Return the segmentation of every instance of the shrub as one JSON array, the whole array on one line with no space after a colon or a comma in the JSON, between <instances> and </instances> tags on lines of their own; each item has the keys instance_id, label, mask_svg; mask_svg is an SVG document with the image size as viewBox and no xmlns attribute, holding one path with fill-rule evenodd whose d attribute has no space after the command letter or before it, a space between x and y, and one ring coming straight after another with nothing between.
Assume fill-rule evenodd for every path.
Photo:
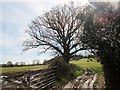
<instances>
[{"instance_id":1,"label":"shrub","mask_svg":"<svg viewBox=\"0 0 120 90\"><path fill-rule=\"evenodd\" d=\"M50 63L50 67L54 67L57 66L56 75L59 76L63 75L67 75L67 74L69 71L69 64L65 62L61 57L60 59L56 59Z\"/></svg>"},{"instance_id":2,"label":"shrub","mask_svg":"<svg viewBox=\"0 0 120 90\"><path fill-rule=\"evenodd\" d=\"M74 78L75 78L80 75L84 73L84 70L78 66L73 64L70 64L70 69L69 73L71 76L72 74Z\"/></svg>"},{"instance_id":3,"label":"shrub","mask_svg":"<svg viewBox=\"0 0 120 90\"><path fill-rule=\"evenodd\" d=\"M61 58L62 59L57 59L53 61L50 63L50 67L51 67L57 66L56 75L56 81L53 86L57 88L58 88L62 87L70 81L73 80L78 76L82 74L83 74L83 69L78 66L77 66L73 64L69 64L67 63Z\"/></svg>"}]
</instances>

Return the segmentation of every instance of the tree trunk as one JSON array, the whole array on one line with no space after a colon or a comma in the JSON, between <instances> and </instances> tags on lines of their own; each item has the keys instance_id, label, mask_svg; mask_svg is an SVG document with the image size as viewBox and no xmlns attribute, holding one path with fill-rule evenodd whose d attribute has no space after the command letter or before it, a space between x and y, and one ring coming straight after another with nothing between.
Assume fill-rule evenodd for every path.
<instances>
[{"instance_id":1,"label":"tree trunk","mask_svg":"<svg viewBox=\"0 0 120 90\"><path fill-rule=\"evenodd\" d=\"M63 58L67 64L68 62L69 64L70 57L70 53L68 52L70 52L68 47L64 47L64 53Z\"/></svg>"},{"instance_id":2,"label":"tree trunk","mask_svg":"<svg viewBox=\"0 0 120 90\"><path fill-rule=\"evenodd\" d=\"M106 90L111 90L111 88L116 88L120 88L120 66L110 65L111 64L104 65L106 64L103 64L103 68L105 77L106 86ZM108 65L109 65L110 66L106 66ZM115 89L115 90L116 90L117 89Z\"/></svg>"},{"instance_id":3,"label":"tree trunk","mask_svg":"<svg viewBox=\"0 0 120 90\"><path fill-rule=\"evenodd\" d=\"M69 55L65 55L63 58L67 64L68 62L69 64L70 57L69 59L70 56Z\"/></svg>"}]
</instances>

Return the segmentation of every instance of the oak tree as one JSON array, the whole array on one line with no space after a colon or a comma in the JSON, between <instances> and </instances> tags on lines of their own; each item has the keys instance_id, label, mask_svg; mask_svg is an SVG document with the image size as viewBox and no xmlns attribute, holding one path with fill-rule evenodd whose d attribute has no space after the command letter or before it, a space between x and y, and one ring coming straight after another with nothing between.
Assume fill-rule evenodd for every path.
<instances>
[{"instance_id":1,"label":"oak tree","mask_svg":"<svg viewBox=\"0 0 120 90\"><path fill-rule=\"evenodd\" d=\"M28 50L30 49L37 48L44 49L44 53L45 52L49 50L57 52L57 54L61 55L66 62L69 63L70 58L74 57L74 55L78 52L83 49L80 45L81 42L78 42L79 37L81 29L83 29L84 19L84 10L86 9L76 5L73 2L66 5L66 4L62 6L58 6L53 8L49 11L45 13L41 16L39 16L31 22L31 25L29 25L29 29L27 31L28 35L29 33L30 38L25 41L24 44L24 50Z\"/></svg>"}]
</instances>

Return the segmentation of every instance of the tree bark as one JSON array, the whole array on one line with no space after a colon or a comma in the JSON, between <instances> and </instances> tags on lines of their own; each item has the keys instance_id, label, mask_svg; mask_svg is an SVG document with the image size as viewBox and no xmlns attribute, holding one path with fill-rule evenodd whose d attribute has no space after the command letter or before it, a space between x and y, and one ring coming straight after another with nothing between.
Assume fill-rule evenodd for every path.
<instances>
[{"instance_id":1,"label":"tree bark","mask_svg":"<svg viewBox=\"0 0 120 90\"><path fill-rule=\"evenodd\" d=\"M65 55L64 57L63 55L63 59L64 59L66 63L69 63L70 59L70 56L69 55Z\"/></svg>"},{"instance_id":2,"label":"tree bark","mask_svg":"<svg viewBox=\"0 0 120 90\"><path fill-rule=\"evenodd\" d=\"M70 63L69 62L71 55L69 49L69 48L65 43L64 47L64 51L63 58L64 59L66 63Z\"/></svg>"},{"instance_id":3,"label":"tree bark","mask_svg":"<svg viewBox=\"0 0 120 90\"><path fill-rule=\"evenodd\" d=\"M116 90L117 88L120 88L120 66L115 66L115 65L107 64L107 65L103 64L104 75L105 75L105 82L106 82L106 90L111 90L111 89L115 89ZM109 65L109 66L108 66ZM116 88L116 89L115 88Z\"/></svg>"}]
</instances>

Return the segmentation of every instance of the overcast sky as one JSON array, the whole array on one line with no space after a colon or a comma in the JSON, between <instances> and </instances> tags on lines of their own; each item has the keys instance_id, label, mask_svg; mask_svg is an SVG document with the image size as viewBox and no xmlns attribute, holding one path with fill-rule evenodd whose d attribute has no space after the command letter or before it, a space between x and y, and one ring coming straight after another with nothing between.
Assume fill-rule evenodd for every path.
<instances>
[{"instance_id":1,"label":"overcast sky","mask_svg":"<svg viewBox=\"0 0 120 90\"><path fill-rule=\"evenodd\" d=\"M2 0L0 3L0 54L0 63L5 63L10 60L11 61L14 63L23 61L27 63L31 63L33 61L31 60L37 59L41 60L41 62L45 59L49 59L53 57L50 53L46 54L38 55L37 50L31 50L22 54L22 45L24 40L26 39L27 35L25 33L25 28L26 30L29 23L30 25L31 20L32 20L43 13L50 10L53 7L57 5L67 3L71 1L72 0ZM73 0L78 3L82 3L84 4L89 1L86 0Z\"/></svg>"}]
</instances>

